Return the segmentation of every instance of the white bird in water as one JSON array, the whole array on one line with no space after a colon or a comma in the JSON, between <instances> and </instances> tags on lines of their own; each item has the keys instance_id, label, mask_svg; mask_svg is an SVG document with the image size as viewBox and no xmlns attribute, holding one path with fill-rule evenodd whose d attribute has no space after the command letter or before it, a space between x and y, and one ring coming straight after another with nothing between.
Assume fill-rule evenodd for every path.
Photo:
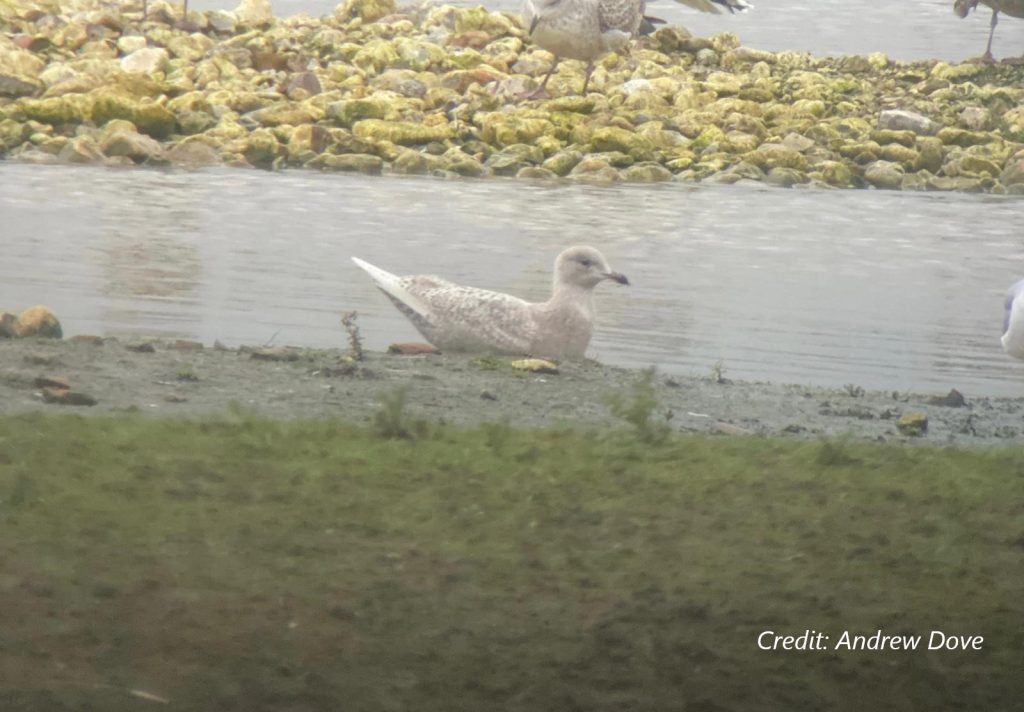
<instances>
[{"instance_id":1,"label":"white bird in water","mask_svg":"<svg viewBox=\"0 0 1024 712\"><path fill-rule=\"evenodd\" d=\"M1001 342L1004 349L1009 355L1019 359L1024 359L1024 280L1020 280L1011 287L1007 295L1005 303L1004 328Z\"/></svg>"},{"instance_id":2,"label":"white bird in water","mask_svg":"<svg viewBox=\"0 0 1024 712\"><path fill-rule=\"evenodd\" d=\"M652 32L654 23L664 23L662 19L645 16L645 0L525 0L525 19L531 39L539 46L555 55L554 62L538 88L530 96L536 96L543 93L561 58L575 59L588 62L581 94L585 95L593 68L594 61L606 53L623 49L634 35ZM680 3L701 11L719 13L722 6L731 12L742 11L752 7L743 0L676 0Z\"/></svg>"},{"instance_id":3,"label":"white bird in water","mask_svg":"<svg viewBox=\"0 0 1024 712\"><path fill-rule=\"evenodd\" d=\"M593 247L575 246L562 251L555 260L552 295L546 302L532 303L510 295L456 284L434 276L397 276L355 257L353 261L371 276L375 283L428 341L441 350L503 353L561 359L582 359L591 338L594 318L592 300L593 288L606 279L625 285L630 283L625 276L611 269L603 255Z\"/></svg>"},{"instance_id":4,"label":"white bird in water","mask_svg":"<svg viewBox=\"0 0 1024 712\"><path fill-rule=\"evenodd\" d=\"M961 18L965 18L971 10L976 9L979 3L987 6L993 10L990 23L990 31L985 52L980 59L984 62L995 62L991 51L992 43L995 29L998 23L998 14L1002 12L1013 17L1024 18L1024 0L955 0L953 5L954 13Z\"/></svg>"}]
</instances>

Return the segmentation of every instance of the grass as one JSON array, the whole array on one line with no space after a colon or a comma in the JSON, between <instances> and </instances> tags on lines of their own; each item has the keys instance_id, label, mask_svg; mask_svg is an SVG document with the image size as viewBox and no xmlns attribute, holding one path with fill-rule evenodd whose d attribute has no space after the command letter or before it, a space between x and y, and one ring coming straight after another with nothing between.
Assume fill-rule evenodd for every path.
<instances>
[{"instance_id":1,"label":"grass","mask_svg":"<svg viewBox=\"0 0 1024 712\"><path fill-rule=\"evenodd\" d=\"M377 428L327 420L272 421L237 410L222 419L202 421L34 414L0 418L0 710L163 709L190 710L652 710L1013 710L1024 693L1019 664L1024 638L1024 451L945 450L840 441L819 443L670 435L650 445L634 433L518 429L502 423L470 428L431 425L415 438L387 437ZM762 630L800 634L809 628L831 635L886 633L984 635L981 652L764 652L754 642ZM170 700L167 706L138 697L139 692Z\"/></svg>"}]
</instances>

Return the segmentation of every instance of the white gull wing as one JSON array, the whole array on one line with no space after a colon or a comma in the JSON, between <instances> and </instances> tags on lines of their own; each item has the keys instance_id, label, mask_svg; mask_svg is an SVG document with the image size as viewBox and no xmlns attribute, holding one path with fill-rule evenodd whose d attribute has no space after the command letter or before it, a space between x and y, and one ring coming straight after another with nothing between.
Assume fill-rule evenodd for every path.
<instances>
[{"instance_id":1,"label":"white gull wing","mask_svg":"<svg viewBox=\"0 0 1024 712\"><path fill-rule=\"evenodd\" d=\"M353 256L353 261L370 275L379 287L427 340L443 350L463 351L484 350L522 354L528 354L537 331L538 306L509 295L477 288L458 285L435 276L396 276Z\"/></svg>"},{"instance_id":2,"label":"white gull wing","mask_svg":"<svg viewBox=\"0 0 1024 712\"><path fill-rule=\"evenodd\" d=\"M1010 355L1017 358L1024 359L1024 280L1020 280L1011 287L1006 297L1005 305L1003 334L1001 340L1004 350Z\"/></svg>"}]
</instances>

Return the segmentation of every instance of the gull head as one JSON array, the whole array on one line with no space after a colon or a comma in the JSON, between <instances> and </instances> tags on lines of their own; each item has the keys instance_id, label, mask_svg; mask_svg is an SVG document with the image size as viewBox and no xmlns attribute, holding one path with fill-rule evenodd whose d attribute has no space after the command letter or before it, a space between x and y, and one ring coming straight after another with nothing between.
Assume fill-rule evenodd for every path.
<instances>
[{"instance_id":1,"label":"gull head","mask_svg":"<svg viewBox=\"0 0 1024 712\"><path fill-rule=\"evenodd\" d=\"M608 279L627 286L629 282L625 275L612 271L603 255L594 248L586 246L575 246L566 249L556 257L554 272L554 280L556 289L561 285L567 285L591 289L603 280Z\"/></svg>"}]
</instances>

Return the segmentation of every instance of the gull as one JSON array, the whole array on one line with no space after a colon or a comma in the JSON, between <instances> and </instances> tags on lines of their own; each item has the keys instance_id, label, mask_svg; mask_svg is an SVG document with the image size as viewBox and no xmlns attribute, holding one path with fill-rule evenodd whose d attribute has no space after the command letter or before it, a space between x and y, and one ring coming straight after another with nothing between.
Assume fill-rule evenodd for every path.
<instances>
[{"instance_id":1,"label":"gull","mask_svg":"<svg viewBox=\"0 0 1024 712\"><path fill-rule=\"evenodd\" d=\"M595 59L607 53L623 49L631 38L639 34L648 34L654 30L653 24L665 23L662 19L645 16L645 0L525 0L525 18L531 39L539 46L555 55L554 62L538 88L529 96L536 96L542 93L562 57L588 62L581 94L586 94ZM706 12L720 13L719 7L725 7L731 12L742 11L752 7L743 0L676 0L682 4Z\"/></svg>"},{"instance_id":2,"label":"gull","mask_svg":"<svg viewBox=\"0 0 1024 712\"><path fill-rule=\"evenodd\" d=\"M965 18L969 12L977 7L979 3L987 6L993 10L990 23L990 32L985 52L980 59L988 63L994 62L994 58L991 52L992 43L995 29L998 23L998 14L1002 12L1013 17L1024 18L1024 0L955 0L953 5L954 13L961 18Z\"/></svg>"},{"instance_id":3,"label":"gull","mask_svg":"<svg viewBox=\"0 0 1024 712\"><path fill-rule=\"evenodd\" d=\"M1003 348L1009 355L1019 359L1024 359L1024 278L1013 285L1006 296L1003 334L1001 340Z\"/></svg>"},{"instance_id":4,"label":"gull","mask_svg":"<svg viewBox=\"0 0 1024 712\"><path fill-rule=\"evenodd\" d=\"M355 257L352 261L369 274L379 288L429 342L442 350L501 353L561 359L582 359L592 335L594 315L592 296L594 288L603 281L610 280L627 286L629 282L625 276L612 270L600 251L588 246L573 246L562 251L555 259L552 294L546 302L532 303L511 295L453 283L434 276L397 276Z\"/></svg>"}]
</instances>

